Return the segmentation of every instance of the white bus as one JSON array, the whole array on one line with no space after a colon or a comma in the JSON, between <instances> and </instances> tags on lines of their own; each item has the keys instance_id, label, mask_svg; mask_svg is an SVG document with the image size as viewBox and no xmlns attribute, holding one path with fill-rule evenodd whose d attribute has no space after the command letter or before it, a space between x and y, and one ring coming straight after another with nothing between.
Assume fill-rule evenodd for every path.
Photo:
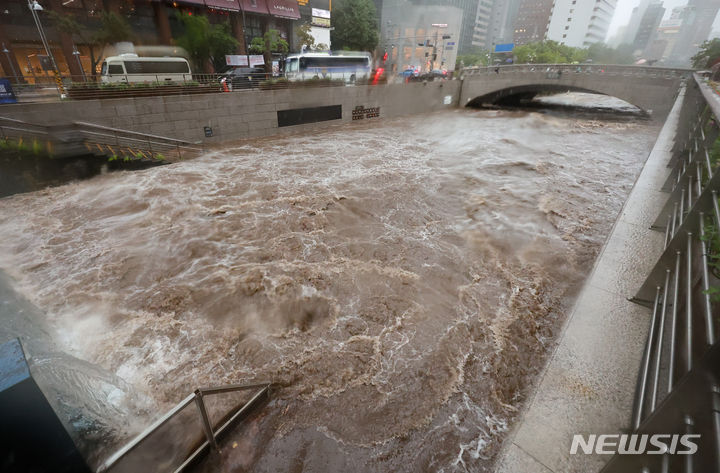
<instances>
[{"instance_id":1,"label":"white bus","mask_svg":"<svg viewBox=\"0 0 720 473\"><path fill-rule=\"evenodd\" d=\"M285 61L285 77L290 81L306 80L319 78L340 79L350 82L369 79L371 72L371 55L366 53L341 53L337 54L325 53L307 53L288 56Z\"/></svg>"},{"instance_id":2,"label":"white bus","mask_svg":"<svg viewBox=\"0 0 720 473\"><path fill-rule=\"evenodd\" d=\"M101 69L101 82L106 83L117 83L168 82L172 81L177 82L190 81L192 77L188 61L180 57L140 57L135 54L125 54L118 56L107 57L103 62Z\"/></svg>"}]
</instances>

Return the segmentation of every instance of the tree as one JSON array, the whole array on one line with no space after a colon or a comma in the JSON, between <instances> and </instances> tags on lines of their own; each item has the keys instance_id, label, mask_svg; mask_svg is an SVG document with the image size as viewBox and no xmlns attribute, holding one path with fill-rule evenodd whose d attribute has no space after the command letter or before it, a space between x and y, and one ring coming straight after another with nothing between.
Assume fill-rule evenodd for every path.
<instances>
[{"instance_id":1,"label":"tree","mask_svg":"<svg viewBox=\"0 0 720 473\"><path fill-rule=\"evenodd\" d=\"M296 28L296 32L298 39L298 43L301 49L301 51L303 47L306 49L314 49L315 45L315 39L311 33L311 24L306 22L300 25Z\"/></svg>"},{"instance_id":2,"label":"tree","mask_svg":"<svg viewBox=\"0 0 720 473\"><path fill-rule=\"evenodd\" d=\"M254 37L249 46L249 51L254 54L263 54L264 58L266 72L269 73L272 71L272 53L288 54L289 48L289 44L280 36L280 32L274 29L270 29L261 37Z\"/></svg>"},{"instance_id":3,"label":"tree","mask_svg":"<svg viewBox=\"0 0 720 473\"><path fill-rule=\"evenodd\" d=\"M331 32L331 41L334 48L341 49L373 52L377 46L379 41L376 9L372 0L338 0L333 11L333 17L334 28Z\"/></svg>"},{"instance_id":4,"label":"tree","mask_svg":"<svg viewBox=\"0 0 720 473\"><path fill-rule=\"evenodd\" d=\"M543 64L570 63L583 62L587 57L587 51L583 49L567 46L551 40L548 40L539 42L526 44L515 48L514 53L518 63L536 63Z\"/></svg>"},{"instance_id":5,"label":"tree","mask_svg":"<svg viewBox=\"0 0 720 473\"><path fill-rule=\"evenodd\" d=\"M602 43L594 43L588 49L588 57L596 63L607 64L632 64L635 62L635 58L633 54L634 47L629 44L622 44L616 48L612 48Z\"/></svg>"},{"instance_id":6,"label":"tree","mask_svg":"<svg viewBox=\"0 0 720 473\"><path fill-rule=\"evenodd\" d=\"M711 40L703 42L700 46L698 53L691 58L691 62L694 69L707 69L713 66L720 58L720 38L715 38Z\"/></svg>"},{"instance_id":7,"label":"tree","mask_svg":"<svg viewBox=\"0 0 720 473\"><path fill-rule=\"evenodd\" d=\"M186 13L180 13L178 18L184 27L184 34L176 40L177 45L183 48L188 52L196 70L199 69L208 72L210 61L215 70L223 69L225 63L224 55L231 54L238 46L238 41L232 36L229 21L211 26L207 17L200 15L190 15Z\"/></svg>"},{"instance_id":8,"label":"tree","mask_svg":"<svg viewBox=\"0 0 720 473\"><path fill-rule=\"evenodd\" d=\"M458 55L456 62L458 64L462 63L463 66L467 67L479 65L487 66L489 62L490 54L489 50L477 47L472 47L467 53L462 55Z\"/></svg>"},{"instance_id":9,"label":"tree","mask_svg":"<svg viewBox=\"0 0 720 473\"><path fill-rule=\"evenodd\" d=\"M119 42L132 40L134 35L130 26L125 18L113 12L103 12L100 17L101 27L97 32L92 33L79 23L77 19L74 15L67 14L54 11L49 11L48 13L56 28L60 31L68 34L72 36L77 36L83 44L87 45L89 51L93 76L97 75L97 67L104 58L104 50L106 46Z\"/></svg>"}]
</instances>

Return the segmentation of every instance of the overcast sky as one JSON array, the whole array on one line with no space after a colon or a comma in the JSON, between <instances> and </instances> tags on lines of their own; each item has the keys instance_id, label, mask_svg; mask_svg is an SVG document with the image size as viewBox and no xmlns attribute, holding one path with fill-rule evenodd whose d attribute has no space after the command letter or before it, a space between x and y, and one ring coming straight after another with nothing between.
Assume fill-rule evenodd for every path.
<instances>
[{"instance_id":1,"label":"overcast sky","mask_svg":"<svg viewBox=\"0 0 720 473\"><path fill-rule=\"evenodd\" d=\"M612 38L619 27L627 24L629 20L633 8L639 4L641 0L618 0L614 16L609 29L608 38ZM672 8L687 4L687 0L664 0L663 4L666 10L665 17L670 15ZM716 27L720 26L720 23L716 17L715 26Z\"/></svg>"}]
</instances>

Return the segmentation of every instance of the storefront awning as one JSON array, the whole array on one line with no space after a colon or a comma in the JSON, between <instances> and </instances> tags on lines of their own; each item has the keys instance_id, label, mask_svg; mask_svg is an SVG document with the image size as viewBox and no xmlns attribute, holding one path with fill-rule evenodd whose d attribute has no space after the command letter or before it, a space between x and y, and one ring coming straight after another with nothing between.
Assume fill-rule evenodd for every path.
<instances>
[{"instance_id":1,"label":"storefront awning","mask_svg":"<svg viewBox=\"0 0 720 473\"><path fill-rule=\"evenodd\" d=\"M296 0L268 0L268 9L271 15L283 18L295 19L300 19L300 15L298 5Z\"/></svg>"},{"instance_id":2,"label":"storefront awning","mask_svg":"<svg viewBox=\"0 0 720 473\"><path fill-rule=\"evenodd\" d=\"M240 11L240 6L238 0L205 0L205 3L208 8L212 8L217 9L228 11L234 11L232 12Z\"/></svg>"},{"instance_id":3,"label":"storefront awning","mask_svg":"<svg viewBox=\"0 0 720 473\"><path fill-rule=\"evenodd\" d=\"M245 12L261 14L269 14L267 5L265 0L240 0L241 2L242 8Z\"/></svg>"}]
</instances>

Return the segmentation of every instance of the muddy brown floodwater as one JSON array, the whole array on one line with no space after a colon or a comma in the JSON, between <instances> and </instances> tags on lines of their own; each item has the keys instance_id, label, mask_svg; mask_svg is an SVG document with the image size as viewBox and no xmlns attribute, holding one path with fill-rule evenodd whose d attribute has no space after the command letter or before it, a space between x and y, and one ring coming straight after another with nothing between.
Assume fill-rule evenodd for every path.
<instances>
[{"instance_id":1,"label":"muddy brown floodwater","mask_svg":"<svg viewBox=\"0 0 720 473\"><path fill-rule=\"evenodd\" d=\"M269 379L283 386L263 412L235 431L221 457L204 464L205 471L488 471L574 299L641 168L659 128L642 118L557 110L546 112L467 109L336 127L307 136L297 135L250 141L186 162L143 171L107 174L84 181L0 200L0 268L13 278L16 289L43 310L63 349L118 376L159 410L146 409L138 425L123 427L118 441L126 439L197 387ZM554 102L623 108L615 99L571 93Z\"/></svg>"}]
</instances>

